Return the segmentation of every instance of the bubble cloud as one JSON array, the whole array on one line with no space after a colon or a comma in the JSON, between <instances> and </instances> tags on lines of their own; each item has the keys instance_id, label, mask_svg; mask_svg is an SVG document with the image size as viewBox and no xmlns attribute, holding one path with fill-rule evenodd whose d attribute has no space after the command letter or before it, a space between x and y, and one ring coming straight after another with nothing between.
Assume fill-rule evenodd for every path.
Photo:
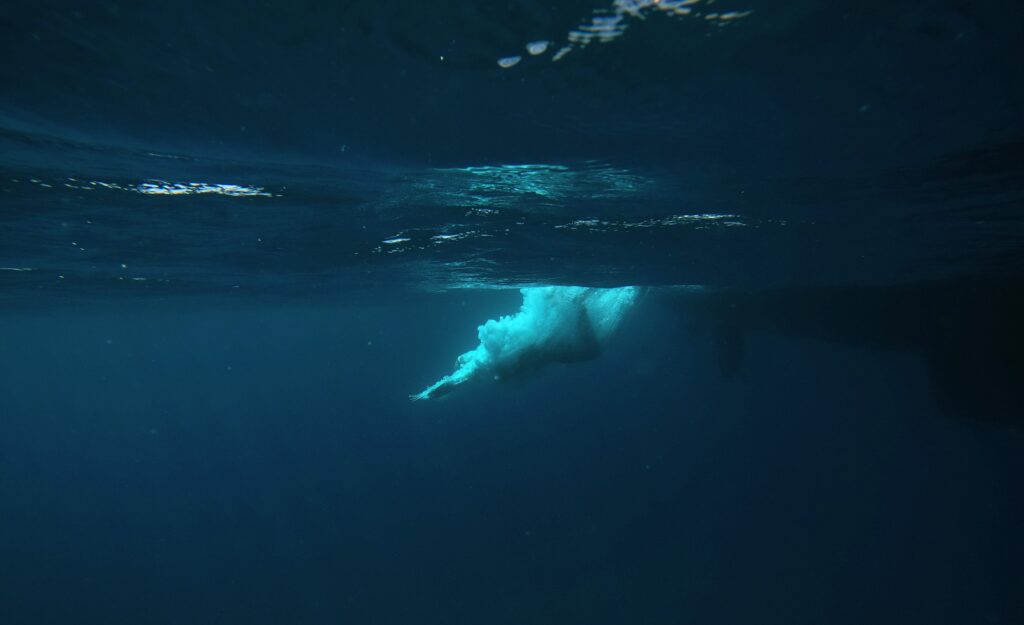
<instances>
[{"instance_id":1,"label":"bubble cloud","mask_svg":"<svg viewBox=\"0 0 1024 625\"><path fill-rule=\"evenodd\" d=\"M517 313L486 322L478 328L479 346L458 357L454 371L409 399L416 401L437 398L450 392L457 386L476 379L503 380L525 375L538 370L548 363L568 363L592 359L599 354L602 346L614 333L636 302L639 292L637 287L597 288L570 286L546 286L521 289L523 303Z\"/></svg>"}]
</instances>

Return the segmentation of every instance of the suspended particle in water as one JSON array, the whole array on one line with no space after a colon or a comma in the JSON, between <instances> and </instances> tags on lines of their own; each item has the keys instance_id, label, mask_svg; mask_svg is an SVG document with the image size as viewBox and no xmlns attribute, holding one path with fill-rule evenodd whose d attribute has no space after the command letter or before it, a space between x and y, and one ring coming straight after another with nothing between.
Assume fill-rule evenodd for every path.
<instances>
[{"instance_id":1,"label":"suspended particle in water","mask_svg":"<svg viewBox=\"0 0 1024 625\"><path fill-rule=\"evenodd\" d=\"M558 61L570 52L572 51L572 46L566 45L559 49L552 57L552 61Z\"/></svg>"},{"instance_id":2,"label":"suspended particle in water","mask_svg":"<svg viewBox=\"0 0 1024 625\"><path fill-rule=\"evenodd\" d=\"M499 58L497 62L500 67L504 69L510 68L514 66L520 62L522 58L521 56L510 56L506 57Z\"/></svg>"},{"instance_id":3,"label":"suspended particle in water","mask_svg":"<svg viewBox=\"0 0 1024 625\"><path fill-rule=\"evenodd\" d=\"M544 53L548 48L551 42L544 40L533 41L526 44L526 49L530 55L536 56Z\"/></svg>"}]
</instances>

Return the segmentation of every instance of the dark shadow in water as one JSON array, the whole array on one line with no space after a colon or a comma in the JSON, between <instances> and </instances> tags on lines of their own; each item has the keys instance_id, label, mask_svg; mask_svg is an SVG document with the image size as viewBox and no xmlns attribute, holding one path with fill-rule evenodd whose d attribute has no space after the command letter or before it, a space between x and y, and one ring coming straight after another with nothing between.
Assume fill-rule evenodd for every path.
<instances>
[{"instance_id":1,"label":"dark shadow in water","mask_svg":"<svg viewBox=\"0 0 1024 625\"><path fill-rule=\"evenodd\" d=\"M938 284L921 286L790 289L674 295L687 310L709 314L716 330L720 367L724 375L734 375L743 369L745 336L754 332L778 333L862 347L920 354L927 363L937 404L949 416L1005 422L1024 427L1024 288L995 285Z\"/></svg>"},{"instance_id":2,"label":"dark shadow in water","mask_svg":"<svg viewBox=\"0 0 1024 625\"><path fill-rule=\"evenodd\" d=\"M990 586L1013 619L1024 619L1024 542L1007 540L1007 536L1018 536L1024 513L1024 500L1019 496L1024 466L1018 450L1024 419L1024 288L1018 286L949 283L916 286L795 289L712 293L686 292L671 296L688 313L709 320L716 334L720 369L727 378L743 373L746 336L755 333L774 333L860 347L918 354L926 363L937 408L945 417L971 420L982 426L978 435L986 439L994 473L991 541L983 551Z\"/></svg>"}]
</instances>

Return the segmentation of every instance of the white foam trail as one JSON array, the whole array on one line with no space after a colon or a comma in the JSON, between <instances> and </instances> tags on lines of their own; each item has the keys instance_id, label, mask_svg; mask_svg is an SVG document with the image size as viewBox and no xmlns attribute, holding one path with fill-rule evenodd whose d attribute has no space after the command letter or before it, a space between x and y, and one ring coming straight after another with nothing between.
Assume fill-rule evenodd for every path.
<instances>
[{"instance_id":1,"label":"white foam trail","mask_svg":"<svg viewBox=\"0 0 1024 625\"><path fill-rule=\"evenodd\" d=\"M572 362L590 359L597 356L603 343L613 334L637 300L639 288L625 287L605 289L570 286L546 286L521 289L523 302L518 313L486 322L478 328L479 346L458 357L454 371L419 393L409 397L415 401L435 398L448 393L457 386L475 379L505 379L537 370L549 362Z\"/></svg>"}]
</instances>

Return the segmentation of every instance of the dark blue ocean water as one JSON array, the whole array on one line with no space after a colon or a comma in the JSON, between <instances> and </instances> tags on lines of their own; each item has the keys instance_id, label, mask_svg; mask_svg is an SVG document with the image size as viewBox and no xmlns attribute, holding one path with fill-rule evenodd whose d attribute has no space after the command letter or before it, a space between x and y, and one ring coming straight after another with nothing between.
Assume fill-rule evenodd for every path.
<instances>
[{"instance_id":1,"label":"dark blue ocean water","mask_svg":"<svg viewBox=\"0 0 1024 625\"><path fill-rule=\"evenodd\" d=\"M281 623L1024 624L1024 91L1024 10L1011 0L795 0L630 0L374 2L10 2L0 4L0 624ZM520 310L523 286L636 287L636 300L602 332L611 309L540 307L478 333L477 326ZM505 359L439 399L408 400L449 372L457 356L496 337L527 350L488 352Z\"/></svg>"}]
</instances>

